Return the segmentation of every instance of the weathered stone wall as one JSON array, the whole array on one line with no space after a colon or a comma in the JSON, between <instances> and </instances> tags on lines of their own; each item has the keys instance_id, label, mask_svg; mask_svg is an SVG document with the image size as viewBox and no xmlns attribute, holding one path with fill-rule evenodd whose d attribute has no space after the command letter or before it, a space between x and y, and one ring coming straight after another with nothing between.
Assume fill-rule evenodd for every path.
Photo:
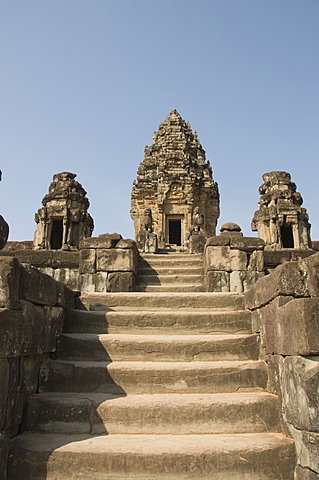
<instances>
[{"instance_id":1,"label":"weathered stone wall","mask_svg":"<svg viewBox=\"0 0 319 480\"><path fill-rule=\"evenodd\" d=\"M23 407L27 397L37 391L39 370L42 359L55 349L56 337L62 329L66 308L75 308L75 293L70 290L63 284L58 282L29 265L22 266L15 257L0 257L0 333L1 337L0 354L0 377L1 381L0 398L0 480L6 480L6 467L9 439L18 433L20 424L22 419Z\"/></svg>"},{"instance_id":2,"label":"weathered stone wall","mask_svg":"<svg viewBox=\"0 0 319 480\"><path fill-rule=\"evenodd\" d=\"M206 243L204 253L204 268L206 279L206 290L209 292L243 292L249 290L256 282L260 278L264 276L264 270L263 253L264 243L262 239L251 237L243 237L241 233L234 234L229 232L225 232L217 236L209 238Z\"/></svg>"},{"instance_id":3,"label":"weathered stone wall","mask_svg":"<svg viewBox=\"0 0 319 480\"><path fill-rule=\"evenodd\" d=\"M269 390L279 395L281 402L281 409L283 425L288 434L294 438L297 452L297 464L295 474L295 480L319 480L319 341L319 252L308 258L280 265L270 274L259 280L246 294L246 305L253 313L253 327L255 332L260 332L261 338L261 355L268 362L270 371L269 384Z\"/></svg>"},{"instance_id":4,"label":"weathered stone wall","mask_svg":"<svg viewBox=\"0 0 319 480\"><path fill-rule=\"evenodd\" d=\"M82 241L80 245L79 276L80 291L95 292L126 292L133 291L136 279L138 259L138 252L135 241L128 239L124 239L118 234L103 234L98 237L87 238Z\"/></svg>"},{"instance_id":5,"label":"weathered stone wall","mask_svg":"<svg viewBox=\"0 0 319 480\"><path fill-rule=\"evenodd\" d=\"M32 265L42 272L51 276L56 280L64 283L68 287L73 290L79 290L79 252L75 251L49 250L34 250L30 248L29 242L8 242L7 246L2 250L0 252L0 258L6 256L13 256L17 258L20 263Z\"/></svg>"}]
</instances>

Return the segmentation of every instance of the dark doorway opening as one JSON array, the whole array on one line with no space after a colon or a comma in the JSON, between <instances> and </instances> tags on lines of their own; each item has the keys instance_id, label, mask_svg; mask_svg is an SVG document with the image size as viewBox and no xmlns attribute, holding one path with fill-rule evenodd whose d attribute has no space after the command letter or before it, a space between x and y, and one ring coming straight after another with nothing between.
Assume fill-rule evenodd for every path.
<instances>
[{"instance_id":1,"label":"dark doorway opening","mask_svg":"<svg viewBox=\"0 0 319 480\"><path fill-rule=\"evenodd\" d=\"M51 236L50 243L51 249L61 249L62 247L63 226L63 222L59 219L60 220L53 220Z\"/></svg>"},{"instance_id":2,"label":"dark doorway opening","mask_svg":"<svg viewBox=\"0 0 319 480\"><path fill-rule=\"evenodd\" d=\"M173 245L180 246L181 246L181 220L169 220L169 243Z\"/></svg>"},{"instance_id":3,"label":"dark doorway opening","mask_svg":"<svg viewBox=\"0 0 319 480\"><path fill-rule=\"evenodd\" d=\"M294 242L293 238L292 227L290 226L282 226L281 229L281 236L283 248L294 248Z\"/></svg>"}]
</instances>

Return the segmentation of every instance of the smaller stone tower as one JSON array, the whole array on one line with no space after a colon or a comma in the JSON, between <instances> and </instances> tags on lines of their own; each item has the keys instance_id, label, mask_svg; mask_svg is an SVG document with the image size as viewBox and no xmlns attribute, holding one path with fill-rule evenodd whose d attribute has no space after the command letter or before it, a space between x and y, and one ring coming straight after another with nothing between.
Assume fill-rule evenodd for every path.
<instances>
[{"instance_id":1,"label":"smaller stone tower","mask_svg":"<svg viewBox=\"0 0 319 480\"><path fill-rule=\"evenodd\" d=\"M260 195L259 210L256 211L252 220L252 231L258 231L258 236L264 240L266 244L266 248L275 250L285 248L306 249L310 248L310 226L306 209L301 207L303 200L299 192L296 191L296 184L291 181L291 177L289 173L282 171L273 171L262 176L264 183L260 186L259 191Z\"/></svg>"},{"instance_id":2,"label":"smaller stone tower","mask_svg":"<svg viewBox=\"0 0 319 480\"><path fill-rule=\"evenodd\" d=\"M49 192L42 200L43 207L35 214L35 221L37 224L37 228L34 239L34 249L50 249L77 250L81 240L92 235L93 227L93 219L87 211L89 207L89 201L86 196L86 192L80 183L75 180L76 174L68 172L63 172L54 175L53 180L49 188Z\"/></svg>"}]
</instances>

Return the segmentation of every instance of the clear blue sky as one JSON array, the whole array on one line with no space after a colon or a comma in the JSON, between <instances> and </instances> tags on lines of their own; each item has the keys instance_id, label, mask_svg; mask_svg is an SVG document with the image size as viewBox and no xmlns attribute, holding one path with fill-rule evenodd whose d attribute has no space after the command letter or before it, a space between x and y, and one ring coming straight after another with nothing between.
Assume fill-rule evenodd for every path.
<instances>
[{"instance_id":1,"label":"clear blue sky","mask_svg":"<svg viewBox=\"0 0 319 480\"><path fill-rule=\"evenodd\" d=\"M245 235L251 235L250 222L259 200L258 188L262 181L261 174L274 170L289 171L302 195L312 223L312 239L319 239L318 190L319 168L318 156L319 152L319 0L10 0L2 0L0 7L0 53L1 85L0 166L4 174L0 187L1 213L11 227L10 241L32 239L35 228L34 216L55 172L68 171L77 173L77 179L87 191L91 204L89 210L95 221L94 235L117 231L125 237L133 237L133 225L129 215L131 186L143 156L144 145L151 145L153 132L174 107L196 131L213 168L214 179L218 182L221 196L221 214L219 226L227 221L239 222Z\"/></svg>"}]
</instances>

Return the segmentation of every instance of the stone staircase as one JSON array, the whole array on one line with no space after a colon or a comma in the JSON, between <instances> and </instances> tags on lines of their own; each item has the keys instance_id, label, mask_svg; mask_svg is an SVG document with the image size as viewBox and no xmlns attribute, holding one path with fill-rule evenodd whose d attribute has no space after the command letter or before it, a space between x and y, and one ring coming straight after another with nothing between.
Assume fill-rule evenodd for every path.
<instances>
[{"instance_id":1,"label":"stone staircase","mask_svg":"<svg viewBox=\"0 0 319 480\"><path fill-rule=\"evenodd\" d=\"M143 254L139 261L136 290L147 292L204 292L205 288L203 264L203 258L201 254L194 254L194 255L178 253L155 254Z\"/></svg>"},{"instance_id":2,"label":"stone staircase","mask_svg":"<svg viewBox=\"0 0 319 480\"><path fill-rule=\"evenodd\" d=\"M82 308L68 312L55 357L45 364L42 371L38 394L31 397L26 408L22 434L13 439L7 480L69 480L73 479L120 480L191 480L292 480L294 467L294 444L280 432L277 397L267 392L267 365L259 359L259 337L252 334L250 313L244 310L244 299L242 294L166 291L169 285L177 286L176 277L172 283L164 281L164 277L181 275L175 272L184 268L188 272L189 264L185 265L181 259L164 260L161 266L145 255L139 270L139 286L147 292L121 293L82 293ZM160 276L160 289L149 289L149 277ZM200 275L199 267L194 265L195 276ZM181 279L182 290L187 283Z\"/></svg>"}]
</instances>

